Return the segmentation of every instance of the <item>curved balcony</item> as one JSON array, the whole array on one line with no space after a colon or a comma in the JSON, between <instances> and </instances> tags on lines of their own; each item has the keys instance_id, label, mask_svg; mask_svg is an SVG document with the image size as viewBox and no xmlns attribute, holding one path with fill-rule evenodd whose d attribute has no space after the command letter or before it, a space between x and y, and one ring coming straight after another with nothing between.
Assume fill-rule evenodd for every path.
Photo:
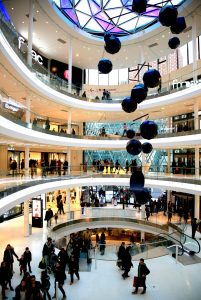
<instances>
[{"instance_id":1,"label":"curved balcony","mask_svg":"<svg viewBox=\"0 0 201 300\"><path fill-rule=\"evenodd\" d=\"M4 21L1 16L0 24L1 23L0 47L4 58L16 72L16 77L20 76L30 89L39 93L44 97L48 98L52 101L78 108L87 110L102 111L122 111L120 103L121 99L114 100L112 104L106 103L99 103L94 99L85 99L72 95L67 92L68 88L66 82L54 75L51 75L44 69L39 72L27 65L26 61L19 50L17 46L18 37L19 35L12 26ZM144 109L149 109L150 107L154 107L168 105L172 103L178 103L190 98L201 96L201 83L190 83L185 80L192 77L192 73L189 74L185 74L173 79L177 81L176 88L171 88L175 86L172 81L164 82L165 91L162 91L165 96L160 96L155 100L156 94L152 92L152 95L149 95L148 99L139 105L139 108ZM149 99L153 97L155 99Z\"/></svg>"},{"instance_id":2,"label":"curved balcony","mask_svg":"<svg viewBox=\"0 0 201 300\"><path fill-rule=\"evenodd\" d=\"M116 186L130 186L130 175L110 175L106 174L105 176L101 175L94 175L94 174L90 176L72 177L51 178L41 179L33 181L33 180L26 182L21 181L21 184L13 187L6 190L4 189L1 194L2 199L0 201L0 215L4 213L13 207L27 200L37 196L41 194L56 190L60 190L70 188L82 186L95 186L99 185ZM151 176L147 176L145 180L145 186L152 188L159 188L167 190L181 191L184 193L189 193L195 195L201 195L201 189L200 178L176 178L176 176L169 177L162 175L157 177ZM3 187L3 180L2 182L1 182Z\"/></svg>"},{"instance_id":3,"label":"curved balcony","mask_svg":"<svg viewBox=\"0 0 201 300\"><path fill-rule=\"evenodd\" d=\"M26 122L22 121L21 116L18 117L1 108L0 111L0 132L2 135L10 137L28 143L33 143L46 144L50 145L72 147L90 149L126 149L127 138L119 136L102 137L92 136L88 136L68 134L44 129ZM155 150L156 149L173 147L178 148L176 147L195 146L200 145L201 135L201 130L192 130L194 131L189 131L174 133L165 133L159 134L157 138L153 139L151 142ZM138 139L141 137L137 136L136 138ZM141 139L142 143L145 140Z\"/></svg>"}]
</instances>

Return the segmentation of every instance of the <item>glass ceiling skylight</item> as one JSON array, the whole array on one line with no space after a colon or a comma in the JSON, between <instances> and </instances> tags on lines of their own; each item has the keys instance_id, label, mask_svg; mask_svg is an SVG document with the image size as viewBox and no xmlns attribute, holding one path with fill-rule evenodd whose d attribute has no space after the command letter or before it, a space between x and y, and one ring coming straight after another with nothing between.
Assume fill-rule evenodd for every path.
<instances>
[{"instance_id":1,"label":"glass ceiling skylight","mask_svg":"<svg viewBox=\"0 0 201 300\"><path fill-rule=\"evenodd\" d=\"M148 3L146 12L139 15L133 12L132 11L132 0L53 0L54 2L64 15L74 24L80 28L94 35L103 36L105 32L109 32L114 34L117 36L123 36L135 33L141 30L146 28L156 22L160 11L161 7L167 4L171 4L177 7L182 4L186 0L148 0Z\"/></svg>"}]
</instances>

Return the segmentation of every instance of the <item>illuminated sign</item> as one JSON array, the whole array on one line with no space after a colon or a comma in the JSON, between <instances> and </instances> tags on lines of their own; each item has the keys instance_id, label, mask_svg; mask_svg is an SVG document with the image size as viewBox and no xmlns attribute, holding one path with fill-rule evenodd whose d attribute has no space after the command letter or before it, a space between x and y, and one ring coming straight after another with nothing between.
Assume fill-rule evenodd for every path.
<instances>
[{"instance_id":1,"label":"illuminated sign","mask_svg":"<svg viewBox=\"0 0 201 300\"><path fill-rule=\"evenodd\" d=\"M32 200L32 216L35 218L41 218L41 200Z\"/></svg>"},{"instance_id":2,"label":"illuminated sign","mask_svg":"<svg viewBox=\"0 0 201 300\"><path fill-rule=\"evenodd\" d=\"M35 61L41 65L43 65L43 60L42 56L36 53L37 52L32 49L32 57ZM18 37L18 48L22 50L23 45L25 45L26 49L27 48L27 44L26 40L22 37Z\"/></svg>"}]
</instances>

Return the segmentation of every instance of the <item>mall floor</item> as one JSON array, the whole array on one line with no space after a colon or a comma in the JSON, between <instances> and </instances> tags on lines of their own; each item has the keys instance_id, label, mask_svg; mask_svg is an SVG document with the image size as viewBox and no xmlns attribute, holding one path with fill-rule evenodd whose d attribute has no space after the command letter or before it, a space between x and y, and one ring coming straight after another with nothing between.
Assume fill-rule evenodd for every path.
<instances>
[{"instance_id":1,"label":"mall floor","mask_svg":"<svg viewBox=\"0 0 201 300\"><path fill-rule=\"evenodd\" d=\"M143 295L139 294L135 295L132 294L133 289L132 285L133 277L137 272L137 268L138 262L133 262L134 267L130 270L130 277L125 280L121 277L122 271L117 268L115 261L110 261L98 260L96 270L94 260L92 263L91 272L80 272L80 280L75 279L74 284L70 286L70 280L68 274L64 286L67 295L67 299L72 300L99 300L108 299L112 300L133 299L162 300L201 300L201 264L184 265L177 263L169 254L163 257L147 260L146 263L151 272L147 277L147 293ZM9 242L14 248L19 257L23 252L25 247L29 246L33 256L32 267L32 271L38 280L40 279L40 270L37 265L41 258L41 253L44 242L45 243L48 232L45 225L43 229L33 228L32 235L27 238L23 237L23 216L0 224L0 259L2 260L4 249ZM12 284L14 288L18 285L21 279L18 262L15 259L14 268L15 273L12 280ZM15 293L7 289L7 299L12 299ZM54 278L51 274L51 288L50 293L53 297L54 291L53 286ZM63 299L60 290L58 300ZM198 238L201 237L200 233L196 233ZM61 217L65 220L65 214ZM187 230L190 231L190 224Z\"/></svg>"}]
</instances>

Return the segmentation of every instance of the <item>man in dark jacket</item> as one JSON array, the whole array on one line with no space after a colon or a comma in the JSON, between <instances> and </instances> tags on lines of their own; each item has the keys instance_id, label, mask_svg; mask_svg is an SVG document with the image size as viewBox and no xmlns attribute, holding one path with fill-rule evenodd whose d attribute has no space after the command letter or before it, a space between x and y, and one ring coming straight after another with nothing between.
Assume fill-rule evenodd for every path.
<instances>
[{"instance_id":1,"label":"man in dark jacket","mask_svg":"<svg viewBox=\"0 0 201 300\"><path fill-rule=\"evenodd\" d=\"M122 259L122 267L124 270L124 274L123 272L122 276L124 279L130 276L128 274L130 270L130 269L133 265L132 262L132 258L130 254L130 247L129 245L126 249Z\"/></svg>"},{"instance_id":2,"label":"man in dark jacket","mask_svg":"<svg viewBox=\"0 0 201 300\"><path fill-rule=\"evenodd\" d=\"M124 268L122 266L122 262L125 252L125 242L122 242L119 248L118 252L117 256L118 254L117 266L120 268Z\"/></svg>"},{"instance_id":3,"label":"man in dark jacket","mask_svg":"<svg viewBox=\"0 0 201 300\"><path fill-rule=\"evenodd\" d=\"M59 288L63 295L63 299L66 299L67 298L64 290L63 287L64 282L66 278L66 276L65 272L61 267L60 263L58 262L55 267L54 273L55 277L55 295L51 298L56 298L56 282L58 282L58 288Z\"/></svg>"},{"instance_id":4,"label":"man in dark jacket","mask_svg":"<svg viewBox=\"0 0 201 300\"><path fill-rule=\"evenodd\" d=\"M8 244L4 252L4 255L3 260L10 269L10 270L13 275L13 264L14 260L13 256L15 256L18 260L18 256L15 252L13 247L9 244Z\"/></svg>"},{"instance_id":5,"label":"man in dark jacket","mask_svg":"<svg viewBox=\"0 0 201 300\"><path fill-rule=\"evenodd\" d=\"M27 267L28 264L29 272L32 273L30 263L32 259L32 255L31 252L27 246L25 249L24 255L23 253L24 257L24 259Z\"/></svg>"},{"instance_id":6,"label":"man in dark jacket","mask_svg":"<svg viewBox=\"0 0 201 300\"><path fill-rule=\"evenodd\" d=\"M79 281L80 277L78 272L79 270L79 260L75 257L74 253L72 253L69 260L69 269L71 280L70 284L72 285L74 281L74 272Z\"/></svg>"},{"instance_id":7,"label":"man in dark jacket","mask_svg":"<svg viewBox=\"0 0 201 300\"><path fill-rule=\"evenodd\" d=\"M53 246L52 240L49 236L47 240L48 241L44 244L42 254L43 258L44 257L46 265L46 268L50 267L50 263L51 257L54 253L55 249L54 248L54 244Z\"/></svg>"},{"instance_id":8,"label":"man in dark jacket","mask_svg":"<svg viewBox=\"0 0 201 300\"><path fill-rule=\"evenodd\" d=\"M146 277L150 272L145 263L144 264L144 260L142 257L139 262L138 269L138 285L136 286L135 291L132 292L132 294L136 294L138 291L139 286L142 286L143 288L143 292L142 290L141 294L145 294L146 292Z\"/></svg>"},{"instance_id":9,"label":"man in dark jacket","mask_svg":"<svg viewBox=\"0 0 201 300\"><path fill-rule=\"evenodd\" d=\"M47 220L47 227L51 227L51 220L53 216L53 212L51 208L50 208L46 211L45 218L46 222Z\"/></svg>"}]
</instances>

